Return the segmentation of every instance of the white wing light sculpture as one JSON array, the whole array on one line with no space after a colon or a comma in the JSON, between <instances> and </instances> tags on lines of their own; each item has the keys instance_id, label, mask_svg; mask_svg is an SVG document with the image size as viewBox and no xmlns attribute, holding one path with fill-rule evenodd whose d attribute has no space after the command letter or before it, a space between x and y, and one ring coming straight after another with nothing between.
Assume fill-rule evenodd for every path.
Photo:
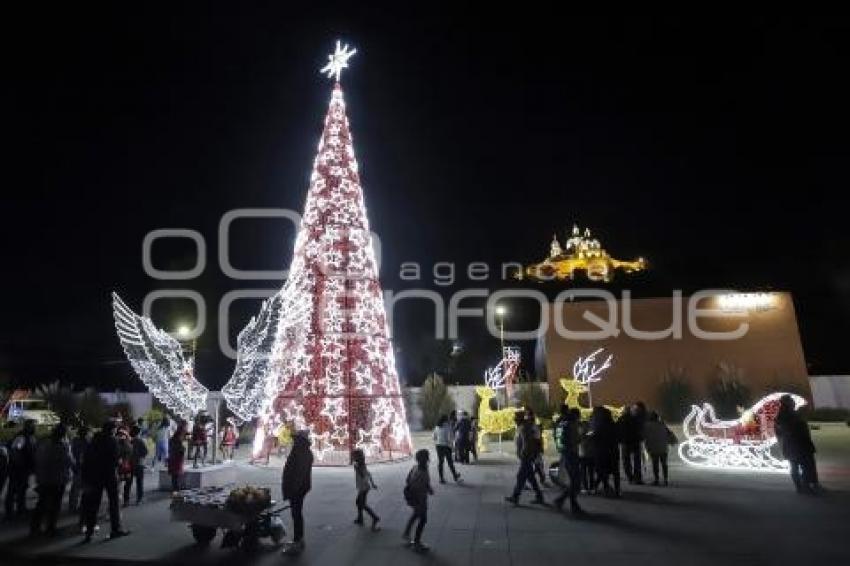
<instances>
[{"instance_id":1,"label":"white wing light sculpture","mask_svg":"<svg viewBox=\"0 0 850 566\"><path fill-rule=\"evenodd\" d=\"M717 420L713 406L706 402L702 406L694 405L682 425L686 439L680 443L678 450L680 458L691 466L707 468L775 472L788 471L789 463L773 455L770 449L778 443L775 431L775 422L780 404L780 398L786 393L776 392L764 397L735 420ZM806 405L806 401L798 395L791 394L796 408Z\"/></svg>"},{"instance_id":2,"label":"white wing light sculpture","mask_svg":"<svg viewBox=\"0 0 850 566\"><path fill-rule=\"evenodd\" d=\"M194 360L184 358L182 345L177 340L166 332L156 327L149 318L138 315L127 306L117 294L112 292L113 313L117 335L127 358L141 380L153 395L169 409L181 417L189 419L200 411L206 408L208 390L194 378Z\"/></svg>"},{"instance_id":3,"label":"white wing light sculpture","mask_svg":"<svg viewBox=\"0 0 850 566\"><path fill-rule=\"evenodd\" d=\"M294 289L293 285L288 280L283 289L263 302L258 314L252 318L239 334L237 340L237 357L233 375L221 390L228 407L241 421L247 421L264 414L273 400L277 386L272 377L280 373L278 366L283 362L287 350L304 348L306 340L306 330L312 305L308 297Z\"/></svg>"}]
</instances>

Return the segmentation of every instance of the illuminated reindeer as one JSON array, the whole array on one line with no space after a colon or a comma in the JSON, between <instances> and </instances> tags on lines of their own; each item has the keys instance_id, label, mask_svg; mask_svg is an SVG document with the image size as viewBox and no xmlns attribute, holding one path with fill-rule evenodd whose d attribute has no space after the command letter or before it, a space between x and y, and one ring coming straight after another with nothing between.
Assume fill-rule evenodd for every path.
<instances>
[{"instance_id":1,"label":"illuminated reindeer","mask_svg":"<svg viewBox=\"0 0 850 566\"><path fill-rule=\"evenodd\" d=\"M601 365L595 365L596 356L603 352L605 348L600 348L587 356L578 358L573 367L573 379L562 378L559 383L566 393L565 404L572 408L576 407L580 410L582 420L588 420L592 412L592 399L590 391L590 384L601 381L601 374L612 366L613 354L609 354ZM624 411L624 407L619 407L604 405L611 412L614 419L618 419ZM582 406L580 399L580 394L587 394L588 406Z\"/></svg>"},{"instance_id":2,"label":"illuminated reindeer","mask_svg":"<svg viewBox=\"0 0 850 566\"><path fill-rule=\"evenodd\" d=\"M497 391L506 388L506 383L513 380L518 370L520 357L518 349L510 348L503 348L503 359L494 367L484 371L485 385L476 387L476 392L481 399L478 412L479 428L478 440L477 444L480 451L484 451L484 434L501 434L513 430L515 426L514 422L515 412L524 410L520 408L510 407L494 411L490 406L490 400L496 396Z\"/></svg>"}]
</instances>

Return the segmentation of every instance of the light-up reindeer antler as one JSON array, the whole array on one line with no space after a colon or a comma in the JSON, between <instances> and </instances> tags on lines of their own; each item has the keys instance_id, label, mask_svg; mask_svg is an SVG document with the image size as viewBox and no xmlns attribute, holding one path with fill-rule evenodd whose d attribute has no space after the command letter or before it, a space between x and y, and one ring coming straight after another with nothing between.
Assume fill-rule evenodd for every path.
<instances>
[{"instance_id":1,"label":"light-up reindeer antler","mask_svg":"<svg viewBox=\"0 0 850 566\"><path fill-rule=\"evenodd\" d=\"M516 378L520 362L520 352L519 348L513 347L505 347L503 350L503 357L495 367L486 369L484 373L485 380L485 384L494 391L503 389L509 386Z\"/></svg>"},{"instance_id":2,"label":"light-up reindeer antler","mask_svg":"<svg viewBox=\"0 0 850 566\"><path fill-rule=\"evenodd\" d=\"M586 385L592 383L601 381L601 374L612 366L613 354L609 354L601 365L596 365L596 357L604 351L604 347L598 349L585 357L579 357L576 361L573 367L573 375L575 380L580 383Z\"/></svg>"}]
</instances>

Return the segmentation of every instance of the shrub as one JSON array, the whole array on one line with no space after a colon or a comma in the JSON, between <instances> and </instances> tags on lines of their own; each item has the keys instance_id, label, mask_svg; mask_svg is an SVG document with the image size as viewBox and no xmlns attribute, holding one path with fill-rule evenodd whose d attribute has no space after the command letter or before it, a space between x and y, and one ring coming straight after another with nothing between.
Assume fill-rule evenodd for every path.
<instances>
[{"instance_id":1,"label":"shrub","mask_svg":"<svg viewBox=\"0 0 850 566\"><path fill-rule=\"evenodd\" d=\"M524 382L517 385L517 399L520 405L533 411L536 417L544 420L551 419L552 411L549 402L547 393L539 382Z\"/></svg>"},{"instance_id":2,"label":"shrub","mask_svg":"<svg viewBox=\"0 0 850 566\"><path fill-rule=\"evenodd\" d=\"M93 428L99 428L103 423L107 416L107 408L105 403L96 390L88 387L83 393L79 400L79 418L81 423Z\"/></svg>"},{"instance_id":3,"label":"shrub","mask_svg":"<svg viewBox=\"0 0 850 566\"><path fill-rule=\"evenodd\" d=\"M681 422L689 411L692 404L696 402L696 396L683 368L679 367L671 367L666 371L658 387L656 403L660 414L665 421L672 422Z\"/></svg>"},{"instance_id":4,"label":"shrub","mask_svg":"<svg viewBox=\"0 0 850 566\"><path fill-rule=\"evenodd\" d=\"M156 407L151 407L143 416L145 423L149 430L153 430L157 428L165 415L165 412L160 409Z\"/></svg>"},{"instance_id":5,"label":"shrub","mask_svg":"<svg viewBox=\"0 0 850 566\"><path fill-rule=\"evenodd\" d=\"M71 386L63 386L59 381L55 381L49 384L39 386L36 390L36 394L44 400L50 409L59 417L60 421L66 424L76 424L78 409L78 403Z\"/></svg>"},{"instance_id":6,"label":"shrub","mask_svg":"<svg viewBox=\"0 0 850 566\"><path fill-rule=\"evenodd\" d=\"M425 380L420 390L418 402L422 412L422 423L423 429L428 430L435 426L440 416L447 414L455 409L455 404L449 393L448 389L442 378L437 373L432 373Z\"/></svg>"},{"instance_id":7,"label":"shrub","mask_svg":"<svg viewBox=\"0 0 850 566\"><path fill-rule=\"evenodd\" d=\"M743 373L741 369L729 363L720 362L716 376L708 383L707 391L709 400L714 407L719 418L737 418L739 407L748 407L751 402L751 392L744 384L742 379Z\"/></svg>"}]
</instances>

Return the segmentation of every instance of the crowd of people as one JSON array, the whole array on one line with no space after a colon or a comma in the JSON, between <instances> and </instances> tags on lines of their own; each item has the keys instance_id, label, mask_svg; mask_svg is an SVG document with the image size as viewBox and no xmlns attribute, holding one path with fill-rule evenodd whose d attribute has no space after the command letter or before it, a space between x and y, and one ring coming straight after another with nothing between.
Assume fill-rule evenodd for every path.
<instances>
[{"instance_id":1,"label":"crowd of people","mask_svg":"<svg viewBox=\"0 0 850 566\"><path fill-rule=\"evenodd\" d=\"M122 527L120 507L143 503L145 491L145 474L148 467L164 466L171 475L174 490L182 489L187 446L193 450L193 458L206 460L206 451L199 440L209 438L189 431L187 422L179 420L175 423L166 417L150 428L142 418L128 425L119 417L107 419L95 433L85 425L77 426L72 435L65 423L55 425L48 436L37 441L35 421L27 420L8 444L0 445L0 495L6 487L4 503L5 519L9 521L29 516L31 534L55 535L66 490L68 512L76 518L87 543L98 528L97 519L104 492L107 498L111 538L121 537L130 533ZM233 422L227 422L220 436L220 448L226 457L233 458L238 436ZM33 478L37 502L32 509L27 509L27 497ZM208 417L195 420L194 429L207 428ZM135 487L135 498L130 497Z\"/></svg>"},{"instance_id":2,"label":"crowd of people","mask_svg":"<svg viewBox=\"0 0 850 566\"><path fill-rule=\"evenodd\" d=\"M0 447L0 493L7 483L5 506L7 520L25 514L30 478L35 476L38 501L30 516L31 534L54 534L66 487L69 512L77 515L87 543L97 528L97 517L104 491L107 497L112 538L128 535L121 522L119 488L123 482L123 506L129 505L134 484L137 504L144 498L144 474L148 452L146 437L154 443L153 464L165 462L175 491L183 487L185 458L205 460L205 451L200 442L210 437L190 430L187 422L164 420L148 431L141 420L129 427L110 418L93 436L86 427L79 427L71 441L64 423L55 426L48 437L36 441L34 422L26 421L18 434L5 446ZM553 480L562 487L552 506L560 511L568 501L572 515L581 517L586 513L579 503L580 493L621 497L621 470L629 484L643 484L646 456L651 464L653 486L669 485L667 453L677 438L659 416L638 401L625 409L616 420L608 407L596 406L587 421L582 419L580 410L563 405L553 421L553 436L558 457ZM516 506L527 486L534 492L533 504L547 505L542 487L547 487L543 428L531 408L516 411L515 449L519 464L512 492L504 499ZM820 491L810 430L789 396L785 396L776 419L776 431L784 456L789 460L792 480L799 493ZM285 554L299 554L304 548L304 501L311 488L313 457L307 431L292 433L292 446L283 468L281 483L282 498L289 502L293 526L293 541L284 547ZM476 462L477 426L467 412L441 416L433 432L439 480L446 484L444 470L447 466L455 482L463 481L454 464ZM419 449L404 482L403 497L412 512L401 535L412 548L423 553L429 549L421 539L428 520L428 500L434 493L429 473L430 451ZM380 517L368 504L368 492L378 488L361 449L350 453L354 472L356 525L364 525L364 513L370 517L372 531L379 530ZM227 422L220 438L222 452L232 458L238 435L232 422ZM203 417L194 422L194 428L204 427Z\"/></svg>"}]
</instances>

